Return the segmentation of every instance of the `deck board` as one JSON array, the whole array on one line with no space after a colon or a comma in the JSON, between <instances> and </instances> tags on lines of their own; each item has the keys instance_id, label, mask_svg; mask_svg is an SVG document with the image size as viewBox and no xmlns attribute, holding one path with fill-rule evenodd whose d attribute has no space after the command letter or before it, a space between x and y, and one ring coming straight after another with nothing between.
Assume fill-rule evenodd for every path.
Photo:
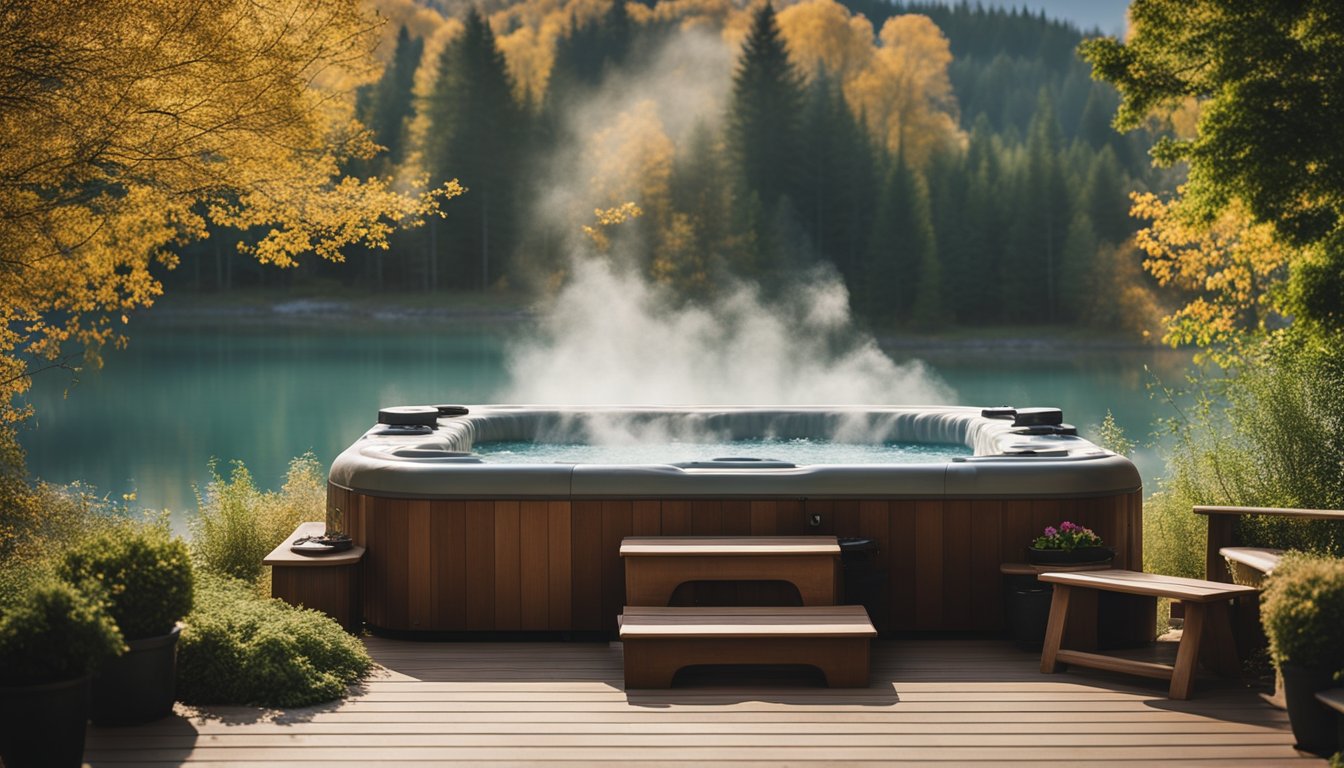
<instances>
[{"instance_id":1,"label":"deck board","mask_svg":"<svg viewBox=\"0 0 1344 768\"><path fill-rule=\"evenodd\" d=\"M872 685L863 691L819 688L788 671L701 674L670 690L628 692L622 690L622 651L618 643L426 643L364 638L373 656L384 668L341 703L277 711L245 707L179 708L175 716L137 728L90 728L85 756L88 766L157 765L288 767L322 764L407 764L415 762L488 762L493 767L543 763L555 767L638 762L641 766L820 764L907 764L988 762L997 765L1185 765L1324 766L1324 761L1296 753L1285 713L1268 706L1257 692L1214 680L1204 681L1190 701L1169 701L1161 685L1093 671L1041 676L1038 657L997 641L947 640L872 643ZM1164 644L1140 658L1168 657L1173 649Z\"/></svg>"}]
</instances>

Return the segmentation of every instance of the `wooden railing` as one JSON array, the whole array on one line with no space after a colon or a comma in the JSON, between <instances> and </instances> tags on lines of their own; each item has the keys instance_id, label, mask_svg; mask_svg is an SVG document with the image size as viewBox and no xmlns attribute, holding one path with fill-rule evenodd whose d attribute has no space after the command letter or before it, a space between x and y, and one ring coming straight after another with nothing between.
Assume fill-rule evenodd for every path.
<instances>
[{"instance_id":1,"label":"wooden railing","mask_svg":"<svg viewBox=\"0 0 1344 768\"><path fill-rule=\"evenodd\" d=\"M1236 517L1260 515L1309 520L1328 520L1344 522L1344 510L1323 510L1222 506L1194 506L1194 513L1208 516L1208 528L1206 558L1206 579L1214 581L1231 582L1231 577L1225 559L1220 555L1219 550L1236 544L1233 539Z\"/></svg>"}]
</instances>

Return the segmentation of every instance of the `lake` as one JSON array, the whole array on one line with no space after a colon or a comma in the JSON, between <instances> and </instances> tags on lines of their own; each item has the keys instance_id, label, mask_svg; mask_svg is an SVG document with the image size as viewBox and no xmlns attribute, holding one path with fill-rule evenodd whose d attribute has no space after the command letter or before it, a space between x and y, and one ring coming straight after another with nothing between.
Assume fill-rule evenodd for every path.
<instances>
[{"instance_id":1,"label":"lake","mask_svg":"<svg viewBox=\"0 0 1344 768\"><path fill-rule=\"evenodd\" d=\"M20 433L32 474L51 482L83 481L114 498L135 491L138 506L182 512L195 507L193 487L208 481L208 461L244 461L261 488L278 488L289 459L311 449L326 464L373 423L380 405L494 402L510 383L506 362L510 337L523 331L520 324L455 325L410 333L388 326L358 332L332 327L251 324L234 328L222 323L188 328L157 326L134 329L128 349L107 351L104 368L80 372L77 382L61 371L40 374L28 398L38 414ZM1056 406L1090 438L1109 408L1131 437L1147 442L1156 415L1170 416L1169 409L1148 396L1149 368L1171 384L1180 381L1189 353L1152 349L1089 349L955 344L942 347L888 349L897 361L919 357L956 393L955 403L970 405ZM1162 467L1154 449L1145 448L1136 457L1147 487L1151 488Z\"/></svg>"}]
</instances>

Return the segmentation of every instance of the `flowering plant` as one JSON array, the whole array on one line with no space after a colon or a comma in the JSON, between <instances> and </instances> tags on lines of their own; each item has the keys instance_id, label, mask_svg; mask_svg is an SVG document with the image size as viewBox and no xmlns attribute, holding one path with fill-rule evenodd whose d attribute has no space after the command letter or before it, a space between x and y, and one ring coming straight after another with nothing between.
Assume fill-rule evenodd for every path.
<instances>
[{"instance_id":1,"label":"flowering plant","mask_svg":"<svg viewBox=\"0 0 1344 768\"><path fill-rule=\"evenodd\" d=\"M1103 546L1102 539L1089 528L1064 521L1058 527L1048 526L1044 527L1043 535L1036 538L1031 546L1037 549L1042 549L1071 551L1078 548Z\"/></svg>"}]
</instances>

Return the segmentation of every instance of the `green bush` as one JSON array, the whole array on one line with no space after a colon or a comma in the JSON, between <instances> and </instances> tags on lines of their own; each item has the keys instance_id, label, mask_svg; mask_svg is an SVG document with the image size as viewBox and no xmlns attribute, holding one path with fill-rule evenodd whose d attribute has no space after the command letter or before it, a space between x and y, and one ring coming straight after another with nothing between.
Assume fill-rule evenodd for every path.
<instances>
[{"instance_id":1,"label":"green bush","mask_svg":"<svg viewBox=\"0 0 1344 768\"><path fill-rule=\"evenodd\" d=\"M1167 472L1145 506L1145 567L1152 571L1202 578L1206 537L1206 520L1192 512L1193 505L1212 505L1344 509L1344 344L1339 340L1319 341L1286 331L1272 337L1227 375L1207 374L1193 380L1193 404L1177 408L1178 417L1165 423L1175 446L1167 455ZM1240 517L1235 538L1243 544L1344 555L1344 524L1264 516ZM1174 405L1182 398L1168 390L1162 391Z\"/></svg>"},{"instance_id":2,"label":"green bush","mask_svg":"<svg viewBox=\"0 0 1344 768\"><path fill-rule=\"evenodd\" d=\"M1288 552L1268 581L1262 600L1262 620L1276 664L1288 663L1313 668L1344 669L1344 560Z\"/></svg>"},{"instance_id":3,"label":"green bush","mask_svg":"<svg viewBox=\"0 0 1344 768\"><path fill-rule=\"evenodd\" d=\"M13 596L0 617L0 683L11 685L27 685L75 678L91 673L104 659L124 653L125 647L122 636L92 584L89 591L64 581L48 577L35 580L21 595Z\"/></svg>"},{"instance_id":4,"label":"green bush","mask_svg":"<svg viewBox=\"0 0 1344 768\"><path fill-rule=\"evenodd\" d=\"M324 471L314 455L309 453L291 461L283 488L278 493L258 490L244 464L236 461L227 481L219 474L215 465L211 465L212 479L203 495L198 495L198 514L190 524L193 550L201 566L208 571L258 584L265 573L261 560L302 522L326 520L326 480Z\"/></svg>"},{"instance_id":5,"label":"green bush","mask_svg":"<svg viewBox=\"0 0 1344 768\"><path fill-rule=\"evenodd\" d=\"M109 610L126 639L133 640L166 634L191 610L193 586L191 561L186 545L182 540L171 535L165 518L157 524L127 523L87 536L61 558L57 574L74 583L94 580L106 592Z\"/></svg>"},{"instance_id":6,"label":"green bush","mask_svg":"<svg viewBox=\"0 0 1344 768\"><path fill-rule=\"evenodd\" d=\"M177 691L178 699L191 704L245 704L280 707L302 706L342 698L350 684L366 675L373 665L361 642L344 631L338 623L320 612L296 608L276 599L258 597L250 584L226 577L200 573L197 582L196 607L187 618L179 646Z\"/></svg>"}]
</instances>

